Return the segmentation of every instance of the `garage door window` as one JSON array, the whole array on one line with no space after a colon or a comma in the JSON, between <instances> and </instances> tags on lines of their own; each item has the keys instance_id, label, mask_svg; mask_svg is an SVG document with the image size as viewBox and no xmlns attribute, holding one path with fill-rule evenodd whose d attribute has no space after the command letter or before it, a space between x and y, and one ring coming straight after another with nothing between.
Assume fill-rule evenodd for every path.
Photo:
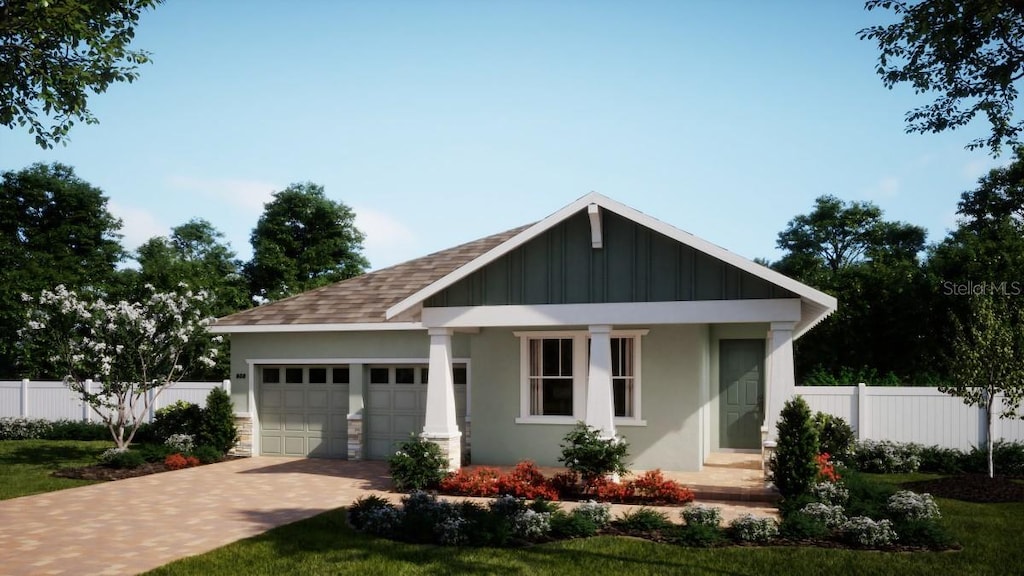
<instances>
[{"instance_id":1,"label":"garage door window","mask_svg":"<svg viewBox=\"0 0 1024 576\"><path fill-rule=\"evenodd\" d=\"M304 370L301 368L285 368L285 383L290 384L299 384L303 383L303 374Z\"/></svg>"},{"instance_id":2,"label":"garage door window","mask_svg":"<svg viewBox=\"0 0 1024 576\"><path fill-rule=\"evenodd\" d=\"M349 375L349 367L347 366L341 367L333 368L332 381L335 384L350 384Z\"/></svg>"},{"instance_id":3,"label":"garage door window","mask_svg":"<svg viewBox=\"0 0 1024 576\"><path fill-rule=\"evenodd\" d=\"M319 367L315 368L309 368L309 383L314 384L323 384L327 383L327 368L322 368Z\"/></svg>"},{"instance_id":4,"label":"garage door window","mask_svg":"<svg viewBox=\"0 0 1024 576\"><path fill-rule=\"evenodd\" d=\"M263 383L273 384L280 383L280 368L263 368Z\"/></svg>"}]
</instances>

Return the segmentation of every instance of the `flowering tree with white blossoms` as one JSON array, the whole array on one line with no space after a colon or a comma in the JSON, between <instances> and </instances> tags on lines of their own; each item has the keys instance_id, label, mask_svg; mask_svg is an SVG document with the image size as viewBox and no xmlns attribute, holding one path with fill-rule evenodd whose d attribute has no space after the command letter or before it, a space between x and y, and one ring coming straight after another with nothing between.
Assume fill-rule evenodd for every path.
<instances>
[{"instance_id":1,"label":"flowering tree with white blossoms","mask_svg":"<svg viewBox=\"0 0 1024 576\"><path fill-rule=\"evenodd\" d=\"M204 291L192 292L182 283L178 292L157 292L149 285L150 294L144 302L123 301L108 303L101 298L84 298L60 285L52 291L44 290L37 300L23 293L22 299L28 309L27 327L20 332L25 353L46 359L65 374L64 381L107 425L118 449L125 449L131 443L151 404L166 387L180 380L197 362L211 367L219 351L214 347L202 345L204 332L213 319L204 317L198 305L208 298ZM211 340L215 345L222 339L218 336ZM87 380L94 380L94 388L87 385Z\"/></svg>"}]
</instances>

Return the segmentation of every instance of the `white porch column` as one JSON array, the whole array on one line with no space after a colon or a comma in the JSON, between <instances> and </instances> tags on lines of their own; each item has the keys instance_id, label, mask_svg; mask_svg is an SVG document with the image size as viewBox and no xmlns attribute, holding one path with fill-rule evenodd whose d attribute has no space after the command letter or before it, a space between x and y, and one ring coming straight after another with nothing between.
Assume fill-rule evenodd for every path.
<instances>
[{"instance_id":1,"label":"white porch column","mask_svg":"<svg viewBox=\"0 0 1024 576\"><path fill-rule=\"evenodd\" d=\"M785 402L795 394L795 379L793 353L793 331L795 323L791 322L771 322L768 338L768 356L766 360L767 370L766 389L767 399L765 416L768 440L777 441L777 424L779 416Z\"/></svg>"},{"instance_id":2,"label":"white porch column","mask_svg":"<svg viewBox=\"0 0 1024 576\"><path fill-rule=\"evenodd\" d=\"M587 385L585 422L590 426L600 429L602 438L610 438L615 437L614 412L612 382L611 346L610 341L611 326L607 325L589 326L590 344L589 374Z\"/></svg>"},{"instance_id":3,"label":"white porch column","mask_svg":"<svg viewBox=\"0 0 1024 576\"><path fill-rule=\"evenodd\" d=\"M426 410L424 427L422 437L439 445L448 458L450 470L456 470L461 467L461 433L457 427L451 345L452 330L445 328L430 328L428 332L430 339Z\"/></svg>"}]
</instances>

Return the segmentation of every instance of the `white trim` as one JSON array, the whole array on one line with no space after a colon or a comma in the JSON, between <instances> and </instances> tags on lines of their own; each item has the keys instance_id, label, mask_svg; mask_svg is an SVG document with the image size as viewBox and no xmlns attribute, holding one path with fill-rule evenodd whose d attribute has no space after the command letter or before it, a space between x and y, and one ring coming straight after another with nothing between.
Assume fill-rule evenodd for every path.
<instances>
[{"instance_id":1,"label":"white trim","mask_svg":"<svg viewBox=\"0 0 1024 576\"><path fill-rule=\"evenodd\" d=\"M575 425L580 419L573 416L545 416L530 415L526 416L520 416L515 418L515 424L533 424L556 425Z\"/></svg>"},{"instance_id":2,"label":"white trim","mask_svg":"<svg viewBox=\"0 0 1024 576\"><path fill-rule=\"evenodd\" d=\"M227 325L221 326L214 324L209 327L210 333L283 333L306 332L334 332L365 331L411 331L426 330L425 326L419 322L372 322L368 323L341 323L319 324L290 324L256 325Z\"/></svg>"},{"instance_id":3,"label":"white trim","mask_svg":"<svg viewBox=\"0 0 1024 576\"><path fill-rule=\"evenodd\" d=\"M524 326L553 327L602 324L621 325L732 323L795 322L800 320L801 307L799 299L768 299L584 304L516 305L425 308L422 313L424 325L454 328L467 326L490 327Z\"/></svg>"},{"instance_id":4,"label":"white trim","mask_svg":"<svg viewBox=\"0 0 1024 576\"><path fill-rule=\"evenodd\" d=\"M647 427L647 421L642 419L628 418L617 417L613 419L616 426L635 427Z\"/></svg>"},{"instance_id":5,"label":"white trim","mask_svg":"<svg viewBox=\"0 0 1024 576\"><path fill-rule=\"evenodd\" d=\"M592 203L587 207L591 230L592 248L597 249L603 248L603 237L602 233L600 209L597 204Z\"/></svg>"},{"instance_id":6,"label":"white trim","mask_svg":"<svg viewBox=\"0 0 1024 576\"><path fill-rule=\"evenodd\" d=\"M591 192L455 270L392 306L386 312L386 318L391 319L421 303L425 300L468 276L580 211L585 209L589 211L592 204L604 208L693 248L796 294L809 304L808 317L794 319L799 322L796 335L801 334L838 308L835 298L718 246L595 192Z\"/></svg>"}]
</instances>

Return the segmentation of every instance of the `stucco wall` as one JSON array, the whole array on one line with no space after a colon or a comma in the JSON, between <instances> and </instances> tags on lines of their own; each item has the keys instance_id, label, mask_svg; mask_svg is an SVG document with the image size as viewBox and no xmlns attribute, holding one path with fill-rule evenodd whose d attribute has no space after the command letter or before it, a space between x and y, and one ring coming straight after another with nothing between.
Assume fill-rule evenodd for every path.
<instances>
[{"instance_id":1,"label":"stucco wall","mask_svg":"<svg viewBox=\"0 0 1024 576\"><path fill-rule=\"evenodd\" d=\"M702 325L653 327L642 339L641 391L641 415L647 426L620 426L618 432L630 442L630 459L635 469L658 468L678 470L698 470L701 463L700 434L700 391L707 374L706 328ZM473 439L473 462L481 464L511 464L523 459L531 459L542 465L558 465L559 445L570 425L516 424L520 406L520 345L512 330L486 329L471 338L471 355L473 360L472 405Z\"/></svg>"},{"instance_id":2,"label":"stucco wall","mask_svg":"<svg viewBox=\"0 0 1024 576\"><path fill-rule=\"evenodd\" d=\"M232 399L237 412L250 412L253 408L248 406L249 380L247 359L292 359L295 363L332 359L413 358L427 360L429 352L429 339L425 331L381 331L377 332L342 332L266 334L233 334L231 338L231 361ZM469 357L469 344L467 335L457 333L453 338L453 356L458 357Z\"/></svg>"}]
</instances>

